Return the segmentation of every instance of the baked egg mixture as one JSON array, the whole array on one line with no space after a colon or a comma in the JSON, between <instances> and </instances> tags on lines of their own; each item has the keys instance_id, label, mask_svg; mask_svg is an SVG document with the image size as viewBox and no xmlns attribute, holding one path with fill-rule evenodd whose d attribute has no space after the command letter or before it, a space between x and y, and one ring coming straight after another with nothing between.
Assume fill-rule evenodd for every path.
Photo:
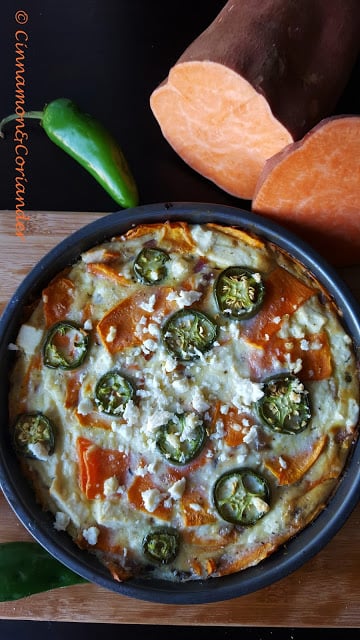
<instances>
[{"instance_id":1,"label":"baked egg mixture","mask_svg":"<svg viewBox=\"0 0 360 640\"><path fill-rule=\"evenodd\" d=\"M66 530L80 548L94 552L116 580L125 580L135 575L181 581L227 575L257 564L305 527L322 510L336 488L357 433L359 406L359 380L352 342L343 327L334 304L314 278L280 249L238 228L211 223L190 225L182 221L140 225L87 251L47 285L11 347L17 358L12 372L9 404L13 444L41 505L53 514L55 530Z\"/></svg>"}]
</instances>

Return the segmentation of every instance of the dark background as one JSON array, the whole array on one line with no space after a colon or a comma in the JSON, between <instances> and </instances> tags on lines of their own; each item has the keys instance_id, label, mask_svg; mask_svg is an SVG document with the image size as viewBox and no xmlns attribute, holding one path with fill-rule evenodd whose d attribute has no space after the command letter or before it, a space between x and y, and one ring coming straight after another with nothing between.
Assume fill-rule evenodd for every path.
<instances>
[{"instance_id":1,"label":"dark background","mask_svg":"<svg viewBox=\"0 0 360 640\"><path fill-rule=\"evenodd\" d=\"M169 201L200 201L233 204L232 199L186 166L175 154L163 138L149 106L149 95L166 76L169 69L190 41L204 29L225 3L220 0L106 0L3 0L0 27L1 67L0 114L2 118L13 112L15 105L15 34L18 28L25 30L29 38L25 52L25 110L41 110L45 104L58 97L68 97L107 126L121 145L138 184L141 204ZM26 159L26 210L102 211L111 212L119 208L86 172L51 142L36 121L27 120L29 154ZM13 122L5 128L6 139L0 142L0 209L15 208L14 177L15 173L13 133L16 126ZM27 11L30 20L23 26L17 24L14 15L19 8Z\"/></svg>"},{"instance_id":2,"label":"dark background","mask_svg":"<svg viewBox=\"0 0 360 640\"><path fill-rule=\"evenodd\" d=\"M359 640L359 629L338 629L324 628L320 629L274 628L226 627L201 627L140 625L123 625L75 623L0 621L0 640L98 640L104 638L111 640L194 640L194 636L199 640L303 640L311 637L317 640Z\"/></svg>"},{"instance_id":3,"label":"dark background","mask_svg":"<svg viewBox=\"0 0 360 640\"><path fill-rule=\"evenodd\" d=\"M224 4L223 0L3 0L1 4L0 35L0 119L13 112L15 107L15 32L22 28L28 35L24 64L26 110L41 110L45 104L58 97L69 97L106 125L120 143L138 184L141 204L169 201L188 201L222 203L249 209L251 203L233 198L193 171L177 156L163 138L149 106L150 94L166 76L170 68L186 47L215 17ZM26 159L26 185L25 204L27 210L51 210L112 212L119 208L93 179L73 160L51 142L37 122L27 120L29 154ZM0 209L15 209L15 160L13 134L15 127L14 122L5 128L6 139L0 142ZM360 113L359 64L337 108L336 113ZM15 12L24 9L30 17L23 27L15 22Z\"/></svg>"},{"instance_id":4,"label":"dark background","mask_svg":"<svg viewBox=\"0 0 360 640\"><path fill-rule=\"evenodd\" d=\"M15 32L21 28L29 35L25 52L25 109L40 110L45 104L58 97L68 97L105 124L121 144L139 187L140 204L170 201L188 201L222 203L249 209L251 203L234 199L194 172L178 158L163 138L149 107L149 98L152 91L166 76L169 69L186 47L210 22L224 5L223 0L15 0L4 0L1 4L0 35L0 119L15 111ZM97 211L106 213L116 211L118 207L86 172L51 142L35 121L29 121L27 125L29 154L26 159L26 182L25 209L31 210ZM0 639L46 638L71 640L77 638L94 639L100 633L111 639L120 636L128 640L141 636L145 640L182 639L193 631L190 627L114 625L81 624L2 620L0 624ZM235 640L240 636L248 640L304 640L312 629L260 628L239 627L196 627L196 635L209 639ZM15 209L15 158L13 136L14 125L7 125L5 141L0 141L0 209ZM336 109L336 113L360 113L359 68L358 64ZM358 629L315 629L318 639L358 638ZM20 9L27 12L29 19L23 26L16 23L15 14Z\"/></svg>"}]
</instances>

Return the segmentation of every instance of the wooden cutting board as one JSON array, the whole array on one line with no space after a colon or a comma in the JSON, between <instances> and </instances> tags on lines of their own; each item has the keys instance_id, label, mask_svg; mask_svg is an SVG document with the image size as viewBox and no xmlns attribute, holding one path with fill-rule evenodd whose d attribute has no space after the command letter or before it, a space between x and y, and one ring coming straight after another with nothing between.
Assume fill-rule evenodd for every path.
<instances>
[{"instance_id":1,"label":"wooden cutting board","mask_svg":"<svg viewBox=\"0 0 360 640\"><path fill-rule=\"evenodd\" d=\"M165 605L149 603L118 595L90 583L59 589L12 602L0 603L0 618L9 619L167 625L199 625L273 627L349 627L360 628L360 506L359 504L341 530L319 554L297 571L273 585L252 594L231 600L207 605ZM0 313L23 278L42 256L63 238L84 225L100 217L102 213L50 212L26 212L30 217L27 231L23 240L15 235L15 217L13 211L0 211ZM30 536L15 516L2 495L0 495L0 543L15 540L29 540ZM342 270L341 274L360 301L360 266Z\"/></svg>"}]
</instances>

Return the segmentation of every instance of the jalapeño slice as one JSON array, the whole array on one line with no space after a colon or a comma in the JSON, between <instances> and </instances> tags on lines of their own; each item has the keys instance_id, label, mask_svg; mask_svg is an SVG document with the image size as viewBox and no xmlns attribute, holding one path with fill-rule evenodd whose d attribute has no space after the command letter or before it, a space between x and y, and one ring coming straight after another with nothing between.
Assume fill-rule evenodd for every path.
<instances>
[{"instance_id":1,"label":"jalape\u00f1o slice","mask_svg":"<svg viewBox=\"0 0 360 640\"><path fill-rule=\"evenodd\" d=\"M39 412L19 415L13 429L13 441L15 450L21 455L29 458L40 459L46 458L54 453L55 441L54 426L47 416Z\"/></svg>"},{"instance_id":2,"label":"jalape\u00f1o slice","mask_svg":"<svg viewBox=\"0 0 360 640\"><path fill-rule=\"evenodd\" d=\"M170 259L168 254L162 250L154 248L143 248L134 260L133 268L136 279L141 283L147 285L151 285L158 284L163 281L167 274L167 270L165 264Z\"/></svg>"},{"instance_id":3,"label":"jalape\u00f1o slice","mask_svg":"<svg viewBox=\"0 0 360 640\"><path fill-rule=\"evenodd\" d=\"M81 365L86 355L88 347L88 334L82 329L70 322L57 322L49 331L46 338L43 350L43 355L44 363L47 367L68 370L73 369Z\"/></svg>"},{"instance_id":4,"label":"jalape\u00f1o slice","mask_svg":"<svg viewBox=\"0 0 360 640\"><path fill-rule=\"evenodd\" d=\"M311 418L311 412L308 393L303 384L297 377L292 374L288 374L275 377L265 382L263 390L264 394L258 402L258 412L263 423L275 431L290 434L295 434L304 430L308 425Z\"/></svg>"},{"instance_id":5,"label":"jalape\u00f1o slice","mask_svg":"<svg viewBox=\"0 0 360 640\"><path fill-rule=\"evenodd\" d=\"M174 560L178 553L179 547L179 535L175 528L168 527L158 527L148 532L143 541L143 550L148 559L159 564L168 564Z\"/></svg>"},{"instance_id":6,"label":"jalape\u00f1o slice","mask_svg":"<svg viewBox=\"0 0 360 640\"><path fill-rule=\"evenodd\" d=\"M217 335L217 327L208 316L199 311L191 309L183 309L171 315L164 325L162 333L164 342L168 350L177 358L184 361L189 361L199 358L201 354L210 349Z\"/></svg>"},{"instance_id":7,"label":"jalape\u00f1o slice","mask_svg":"<svg viewBox=\"0 0 360 640\"><path fill-rule=\"evenodd\" d=\"M214 285L214 294L220 312L227 317L238 320L247 319L255 315L259 310L263 302L265 291L264 283L260 273L247 267L237 266L231 266L220 273Z\"/></svg>"},{"instance_id":8,"label":"jalape\u00f1o slice","mask_svg":"<svg viewBox=\"0 0 360 640\"><path fill-rule=\"evenodd\" d=\"M247 468L243 468L230 471L222 475L217 481L214 488L214 501L216 509L222 518L227 521L234 524L239 524L243 526L252 526L268 512L270 508L270 490L267 481L261 476L252 470Z\"/></svg>"},{"instance_id":9,"label":"jalape\u00f1o slice","mask_svg":"<svg viewBox=\"0 0 360 640\"><path fill-rule=\"evenodd\" d=\"M120 415L124 412L127 402L134 397L134 389L131 383L116 370L112 370L104 374L97 382L95 390L95 402L99 410L107 414L116 416Z\"/></svg>"},{"instance_id":10,"label":"jalape\u00f1o slice","mask_svg":"<svg viewBox=\"0 0 360 640\"><path fill-rule=\"evenodd\" d=\"M197 456L203 448L207 435L205 427L201 419L193 414L184 414L176 414L173 419L170 420L165 424L160 427L157 439L157 445L160 451L168 461L174 464L183 465L187 464Z\"/></svg>"}]
</instances>

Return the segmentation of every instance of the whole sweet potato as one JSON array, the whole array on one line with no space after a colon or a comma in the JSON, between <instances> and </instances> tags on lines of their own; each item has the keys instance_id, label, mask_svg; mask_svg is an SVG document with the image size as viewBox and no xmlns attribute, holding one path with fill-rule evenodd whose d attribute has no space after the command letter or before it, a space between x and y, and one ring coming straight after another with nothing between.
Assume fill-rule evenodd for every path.
<instances>
[{"instance_id":1,"label":"whole sweet potato","mask_svg":"<svg viewBox=\"0 0 360 640\"><path fill-rule=\"evenodd\" d=\"M258 178L266 160L290 143L299 139L318 122L332 113L349 77L359 51L360 41L360 8L358 0L229 0L210 26L189 46L170 70L168 77L150 96L150 105L164 136L180 157L194 169L232 195L246 199L252 199Z\"/></svg>"}]
</instances>

